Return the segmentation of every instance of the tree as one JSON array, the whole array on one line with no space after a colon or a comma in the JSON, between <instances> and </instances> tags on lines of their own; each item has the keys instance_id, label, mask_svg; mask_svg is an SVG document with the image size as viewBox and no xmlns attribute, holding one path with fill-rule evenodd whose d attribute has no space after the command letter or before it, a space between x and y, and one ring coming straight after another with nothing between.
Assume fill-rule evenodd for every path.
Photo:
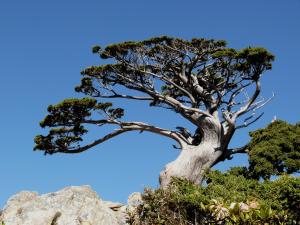
<instances>
[{"instance_id":1,"label":"tree","mask_svg":"<svg viewBox=\"0 0 300 225\"><path fill-rule=\"evenodd\" d=\"M226 159L230 159L234 153L246 153L246 146L233 149L227 148L236 130L246 127L258 120L263 114L255 115L256 111L269 101L259 97L261 90L261 77L264 72L271 69L274 56L265 49L249 47L238 51L227 47L225 41L220 41L201 39L193 39L189 41L163 36L137 42L127 42L110 45L103 49L99 46L93 47L93 53L97 54L103 59L107 59L109 64L89 67L81 72L83 76L81 83L75 90L90 97L81 99L67 99L56 105L50 105L48 109L49 115L39 124L43 127L51 127L48 135L38 135L35 139L35 150L43 150L45 154L62 153L81 153L99 144L126 132L133 131L147 131L170 138L179 144L181 150L177 159L167 165L160 175L160 183L163 188L169 183L172 176L186 178L196 183L201 182L205 170ZM196 127L192 133L183 127L178 127L174 130L170 130L142 122L130 121L123 121L124 109L120 108L114 108L110 102L99 102L95 99L126 99L149 102L149 106L167 109L177 113ZM83 135L87 133L86 125L94 125L98 127L106 125L116 126L119 128L87 145L79 145ZM103 116L99 119L99 111Z\"/></svg>"},{"instance_id":2,"label":"tree","mask_svg":"<svg viewBox=\"0 0 300 225\"><path fill-rule=\"evenodd\" d=\"M266 128L260 129L253 132L250 132L251 140L248 145L249 155L249 163L248 174L251 178L260 179L258 178L269 179L273 175L292 174L290 173L300 172L300 123L296 123L295 125L289 124L281 120L276 120L268 125Z\"/></svg>"}]
</instances>

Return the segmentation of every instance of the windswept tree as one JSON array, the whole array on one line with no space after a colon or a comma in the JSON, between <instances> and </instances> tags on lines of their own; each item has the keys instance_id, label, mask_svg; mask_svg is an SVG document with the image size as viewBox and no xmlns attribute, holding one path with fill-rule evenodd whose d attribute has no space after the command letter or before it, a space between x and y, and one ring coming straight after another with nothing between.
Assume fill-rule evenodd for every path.
<instances>
[{"instance_id":1,"label":"windswept tree","mask_svg":"<svg viewBox=\"0 0 300 225\"><path fill-rule=\"evenodd\" d=\"M45 154L64 153L80 153L119 135L131 131L147 131L173 139L178 145L181 150L177 159L169 163L160 174L160 183L163 188L169 183L172 176L183 177L197 183L201 181L205 170L220 162L231 158L233 154L246 152L246 146L229 150L230 142L236 130L246 127L258 120L263 114L256 115L257 110L269 101L260 97L261 87L261 77L264 72L271 69L274 56L265 49L250 47L241 50L237 50L226 47L225 41L220 41L200 39L185 40L163 36L137 42L127 42L110 45L105 48L97 46L93 48L93 52L110 63L102 65L89 67L81 72L83 76L81 83L75 90L90 97L79 99L67 99L56 105L51 105L47 108L49 113L41 123L41 127L51 127L48 135L38 135L35 139L35 150L43 150ZM104 102L103 99L119 99L148 102L151 107L160 107L178 114L196 127L192 132L183 127L177 127L174 131L143 122L129 121L123 121L124 109L115 107L109 102ZM93 125L100 128L106 126L119 127L106 135L85 145L80 145L82 138L88 131L85 125Z\"/></svg>"}]
</instances>

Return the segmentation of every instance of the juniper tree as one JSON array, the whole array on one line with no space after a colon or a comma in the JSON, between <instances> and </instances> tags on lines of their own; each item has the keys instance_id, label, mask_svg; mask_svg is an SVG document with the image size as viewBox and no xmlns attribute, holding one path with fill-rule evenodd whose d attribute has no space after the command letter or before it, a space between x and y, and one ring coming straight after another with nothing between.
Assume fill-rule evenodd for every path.
<instances>
[{"instance_id":1,"label":"juniper tree","mask_svg":"<svg viewBox=\"0 0 300 225\"><path fill-rule=\"evenodd\" d=\"M270 123L267 127L253 131L255 132L250 132L251 140L248 144L249 164L249 168L245 170L247 176L251 178L258 179L262 178L265 179L270 179L271 175L275 175L290 174L300 172L300 124L299 122L293 125L281 120L277 120Z\"/></svg>"},{"instance_id":2,"label":"juniper tree","mask_svg":"<svg viewBox=\"0 0 300 225\"><path fill-rule=\"evenodd\" d=\"M183 177L197 183L201 181L205 170L226 159L230 159L234 153L246 153L246 146L229 150L230 142L236 130L246 127L258 120L262 115L255 112L270 100L260 98L261 86L261 77L264 72L271 69L274 56L264 48L248 47L241 50L226 47L226 42L206 39L194 39L190 41L164 36L136 42L126 42L110 45L104 48L97 46L93 47L93 52L110 63L97 66L92 66L85 69L81 72L82 76L81 83L75 90L89 96L81 99L67 99L56 105L51 105L47 108L49 113L39 125L51 128L48 135L38 135L35 139L35 150L42 150L45 154L64 153L80 153L119 135L131 131L147 131L173 139L178 145L181 150L177 159L169 163L160 174L160 183L163 188L169 183L172 176ZM178 127L173 130L162 128L155 125L134 121L123 121L124 109L115 107L104 99L118 99L148 102L150 107L160 107L178 114L195 127L195 131L189 131L183 127ZM79 145L87 131L86 125L93 125L97 127L108 126L119 127L106 135L88 144Z\"/></svg>"}]
</instances>

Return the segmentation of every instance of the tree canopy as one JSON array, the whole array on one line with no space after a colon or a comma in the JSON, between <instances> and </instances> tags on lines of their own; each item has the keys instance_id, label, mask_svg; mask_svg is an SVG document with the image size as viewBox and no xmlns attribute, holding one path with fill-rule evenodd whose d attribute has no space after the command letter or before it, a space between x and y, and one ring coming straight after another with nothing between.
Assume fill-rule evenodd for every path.
<instances>
[{"instance_id":1,"label":"tree canopy","mask_svg":"<svg viewBox=\"0 0 300 225\"><path fill-rule=\"evenodd\" d=\"M260 90L259 79L263 72L270 69L274 57L263 48L253 48L249 47L240 51L226 47L226 42L202 39L193 39L189 41L164 36L154 38L140 42L126 42L108 46L104 49L98 46L93 47L93 52L100 55L101 59L114 59L115 63L89 67L81 72L83 76L81 83L75 90L95 98L122 98L149 101L150 106L155 106L167 108L179 113L193 123L198 124L191 115L195 112L205 115L211 115L221 108L223 112L224 122L235 122L237 117L255 108L258 104L252 105ZM86 123L106 124L123 116L123 109L118 108L112 109L111 103L97 103L94 99L84 98L82 99L68 99L57 105L48 107L49 114L41 124L42 127L56 127L63 126L63 128L56 128L51 131L49 136L39 136L36 140L36 149L43 150L47 153L64 152L76 149L71 145L80 140L79 136L87 132L82 126ZM257 85L255 95L239 110L233 110L244 103L236 101L237 95L242 94L245 88L256 83ZM114 89L117 85L146 94L145 96L135 96L120 94ZM107 118L103 120L88 120L93 111L103 111Z\"/></svg>"},{"instance_id":2,"label":"tree canopy","mask_svg":"<svg viewBox=\"0 0 300 225\"><path fill-rule=\"evenodd\" d=\"M250 143L248 144L249 152L249 169L251 177L256 178L265 178L269 179L273 175L281 175L285 173L291 173L300 172L300 122L293 125L281 120L276 120L268 125L266 128L260 129L250 133L251 139Z\"/></svg>"},{"instance_id":3,"label":"tree canopy","mask_svg":"<svg viewBox=\"0 0 300 225\"><path fill-rule=\"evenodd\" d=\"M196 38L188 40L163 36L151 38L143 41L131 41L110 45L104 48L97 46L93 47L93 52L110 63L96 66L91 66L83 70L81 83L74 89L88 96L80 99L67 99L56 105L50 105L45 119L41 123L41 127L51 127L48 135L38 135L35 139L35 150L42 150L45 154L62 153L80 153L116 136L129 131L146 131L158 134L175 140L182 150L177 160L167 165L165 171L161 173L161 180L169 182L171 176L185 177L196 182L200 182L204 170L225 159L230 159L234 153L245 153L246 146L240 148L228 149L230 141L236 130L246 127L258 120L264 113L256 114L258 110L268 102L272 97L267 99L260 97L261 87L261 77L264 72L271 69L274 56L262 47L249 47L239 50L227 47L224 40L219 41L211 39ZM103 101L108 99L119 99L141 101L146 101L152 107L159 107L170 110L180 115L195 127L195 131L190 131L184 127L177 127L173 130L162 128L155 125L137 121L124 121L122 117L126 111L122 108L113 107L112 103ZM108 125L119 128L90 143L81 145L82 137L88 132L87 125L93 125L97 127Z\"/></svg>"}]
</instances>

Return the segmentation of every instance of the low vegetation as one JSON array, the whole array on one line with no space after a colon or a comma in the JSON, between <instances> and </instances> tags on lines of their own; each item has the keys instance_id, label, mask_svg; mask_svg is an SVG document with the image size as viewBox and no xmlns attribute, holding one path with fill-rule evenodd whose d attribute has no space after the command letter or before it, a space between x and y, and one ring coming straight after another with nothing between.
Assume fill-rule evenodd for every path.
<instances>
[{"instance_id":1,"label":"low vegetation","mask_svg":"<svg viewBox=\"0 0 300 225\"><path fill-rule=\"evenodd\" d=\"M143 195L143 204L139 206L135 212L130 214L130 219L129 223L132 225L173 225L228 224L300 224L300 178L286 175L283 175L272 181L268 180L261 181L247 178L240 173L241 168L235 168L223 173L216 171L210 171L206 177L205 185L196 185L186 180L174 178L167 188L154 190L146 189Z\"/></svg>"}]
</instances>

